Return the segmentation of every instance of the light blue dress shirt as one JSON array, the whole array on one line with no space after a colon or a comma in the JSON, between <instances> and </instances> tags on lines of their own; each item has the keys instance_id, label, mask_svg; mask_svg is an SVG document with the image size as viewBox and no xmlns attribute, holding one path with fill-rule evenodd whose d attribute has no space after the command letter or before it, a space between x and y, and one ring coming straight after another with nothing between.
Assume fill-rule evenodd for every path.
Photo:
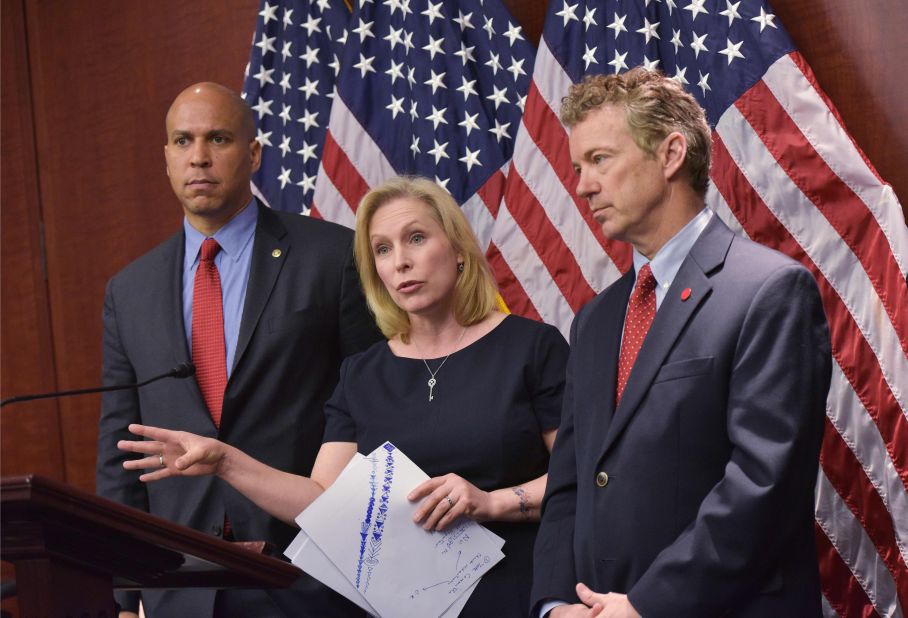
<instances>
[{"instance_id":1,"label":"light blue dress shirt","mask_svg":"<svg viewBox=\"0 0 908 618\"><path fill-rule=\"evenodd\" d=\"M649 264L657 284L655 292L657 312L690 250L714 215L713 211L708 208L704 208L668 241L650 261L635 249L633 251L633 267L636 275L644 265ZM539 616L542 618L555 607L566 604L559 600L553 600L542 604Z\"/></svg>"},{"instance_id":2,"label":"light blue dress shirt","mask_svg":"<svg viewBox=\"0 0 908 618\"><path fill-rule=\"evenodd\" d=\"M258 210L254 199L212 236L221 247L214 261L220 275L223 305L227 377L232 373L250 270L253 240L257 221ZM193 297L195 276L199 263L201 244L207 237L193 227L184 218L185 248L182 294L185 333L191 356L192 348L191 334Z\"/></svg>"}]
</instances>

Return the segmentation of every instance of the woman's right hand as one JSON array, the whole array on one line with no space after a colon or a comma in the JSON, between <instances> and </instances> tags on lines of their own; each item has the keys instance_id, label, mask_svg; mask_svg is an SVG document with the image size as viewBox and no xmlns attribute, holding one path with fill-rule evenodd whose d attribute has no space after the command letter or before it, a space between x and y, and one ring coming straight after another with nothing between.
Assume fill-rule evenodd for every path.
<instances>
[{"instance_id":1,"label":"woman's right hand","mask_svg":"<svg viewBox=\"0 0 908 618\"><path fill-rule=\"evenodd\" d=\"M125 461L122 466L128 470L150 470L139 477L142 482L155 481L175 476L201 476L218 474L225 457L228 446L217 440L182 431L176 431L137 424L129 424L129 432L149 439L140 441L120 440L117 445L119 449L144 455L139 459Z\"/></svg>"}]
</instances>

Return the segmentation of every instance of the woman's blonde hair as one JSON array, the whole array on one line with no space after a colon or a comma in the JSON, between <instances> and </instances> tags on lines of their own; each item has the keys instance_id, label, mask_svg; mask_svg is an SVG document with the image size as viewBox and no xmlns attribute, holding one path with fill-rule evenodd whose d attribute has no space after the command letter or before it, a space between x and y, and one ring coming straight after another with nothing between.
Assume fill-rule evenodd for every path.
<instances>
[{"instance_id":1,"label":"woman's blonde hair","mask_svg":"<svg viewBox=\"0 0 908 618\"><path fill-rule=\"evenodd\" d=\"M454 315L458 323L466 326L481 321L497 307L497 286L471 227L461 209L451 195L431 180L420 177L395 177L372 189L361 201L357 209L354 245L355 258L367 303L384 335L389 339L398 336L405 343L409 341L410 324L408 315L393 300L377 272L369 231L372 219L379 208L395 199L412 198L426 205L429 213L440 225L453 248L463 261L463 270L457 278L454 294Z\"/></svg>"}]
</instances>

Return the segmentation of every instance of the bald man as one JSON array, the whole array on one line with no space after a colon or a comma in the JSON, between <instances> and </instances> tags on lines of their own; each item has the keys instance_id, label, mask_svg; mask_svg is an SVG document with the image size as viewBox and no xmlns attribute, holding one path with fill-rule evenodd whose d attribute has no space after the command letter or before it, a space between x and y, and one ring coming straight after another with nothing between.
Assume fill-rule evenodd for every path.
<instances>
[{"instance_id":1,"label":"bald man","mask_svg":"<svg viewBox=\"0 0 908 618\"><path fill-rule=\"evenodd\" d=\"M256 140L252 110L233 91L211 82L188 87L175 99L166 116L165 170L185 215L182 230L114 275L107 286L104 308L103 380L106 385L140 382L187 360L197 364L197 378L162 381L137 390L105 394L99 424L97 490L100 495L204 532L234 540L268 540L281 550L291 542L296 530L270 517L216 477L180 478L145 486L135 473L121 468L126 455L116 448L117 440L130 438L128 423L142 423L216 437L279 469L308 476L321 441L324 426L323 405L336 384L341 360L381 338L363 299L352 257L352 232L340 226L302 216L272 211L253 198L249 180L261 163L261 146ZM148 618L186 616L346 616L355 610L344 599L304 575L292 589L277 591L150 590L140 593ZM220 316L215 318L198 303L218 294L196 281L204 246L204 255L212 254L221 300ZM120 594L117 599L125 616L138 609L139 594ZM207 327L216 329L214 338L201 339L203 312ZM195 319L193 300L198 289Z\"/></svg>"}]
</instances>

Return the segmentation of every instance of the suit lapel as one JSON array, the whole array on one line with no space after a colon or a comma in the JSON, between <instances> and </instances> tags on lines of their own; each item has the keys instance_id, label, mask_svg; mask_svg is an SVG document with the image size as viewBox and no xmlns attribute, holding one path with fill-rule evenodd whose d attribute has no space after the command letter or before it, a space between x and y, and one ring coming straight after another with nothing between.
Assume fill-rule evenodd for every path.
<instances>
[{"instance_id":1,"label":"suit lapel","mask_svg":"<svg viewBox=\"0 0 908 618\"><path fill-rule=\"evenodd\" d=\"M254 241L248 283L234 361L233 370L237 367L250 341L288 255L290 244L286 229L278 217L266 207L257 202L259 212ZM235 375L234 370L231 375L231 383Z\"/></svg>"},{"instance_id":2,"label":"suit lapel","mask_svg":"<svg viewBox=\"0 0 908 618\"><path fill-rule=\"evenodd\" d=\"M595 368L592 374L591 383L584 386L591 389L592 396L589 400L595 408L590 426L592 435L605 436L614 417L618 354L628 301L635 280L632 269L605 291L600 308L596 315L591 317L597 327L593 332L591 367Z\"/></svg>"},{"instance_id":3,"label":"suit lapel","mask_svg":"<svg viewBox=\"0 0 908 618\"><path fill-rule=\"evenodd\" d=\"M169 239L169 245L165 254L166 264L159 270L165 279L160 287L162 291L163 314L169 318L165 320L163 336L166 338L169 349L173 351L173 359L175 364L192 360L186 336L183 309L182 290L183 264L185 253L185 237L182 231Z\"/></svg>"},{"instance_id":4,"label":"suit lapel","mask_svg":"<svg viewBox=\"0 0 908 618\"><path fill-rule=\"evenodd\" d=\"M732 232L715 215L689 253L662 302L644 342L630 375L620 404L615 411L614 418L609 425L602 451L602 457L615 442L649 391L651 385L677 340L696 311L712 292L709 276L723 263L733 236ZM685 301L681 299L681 292L687 288L691 288L691 296Z\"/></svg>"}]
</instances>

